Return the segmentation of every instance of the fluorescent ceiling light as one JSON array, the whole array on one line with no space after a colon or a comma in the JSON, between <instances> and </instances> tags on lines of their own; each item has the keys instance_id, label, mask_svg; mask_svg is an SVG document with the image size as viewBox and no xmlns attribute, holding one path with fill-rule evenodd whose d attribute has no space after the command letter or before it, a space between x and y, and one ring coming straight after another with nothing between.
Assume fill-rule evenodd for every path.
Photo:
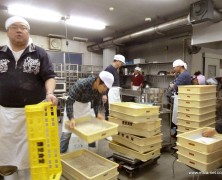
<instances>
[{"instance_id":1,"label":"fluorescent ceiling light","mask_svg":"<svg viewBox=\"0 0 222 180\"><path fill-rule=\"evenodd\" d=\"M105 23L103 23L103 22L92 19L85 18L81 17L77 17L71 16L70 18L65 21L68 24L72 26L80 27L90 29L101 30L105 28Z\"/></svg>"},{"instance_id":2,"label":"fluorescent ceiling light","mask_svg":"<svg viewBox=\"0 0 222 180\"><path fill-rule=\"evenodd\" d=\"M61 14L58 13L53 11L41 8L37 8L32 6L16 4L15 4L8 7L8 12L11 14L20 16L32 19L37 19L37 20L53 22L57 22L61 20Z\"/></svg>"}]
</instances>

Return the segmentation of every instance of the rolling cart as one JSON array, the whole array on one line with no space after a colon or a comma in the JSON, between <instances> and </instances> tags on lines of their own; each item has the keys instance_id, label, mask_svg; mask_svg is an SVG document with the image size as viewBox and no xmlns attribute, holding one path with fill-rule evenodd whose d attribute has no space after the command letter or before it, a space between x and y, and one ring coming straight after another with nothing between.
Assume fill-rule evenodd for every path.
<instances>
[{"instance_id":1,"label":"rolling cart","mask_svg":"<svg viewBox=\"0 0 222 180\"><path fill-rule=\"evenodd\" d=\"M121 171L125 172L128 176L128 177L132 178L135 174L136 173L137 173L144 168L148 167L152 165L156 165L157 164L157 160L161 157L159 156L157 157L144 162L137 159L134 159L132 158L119 153L113 153L113 155L107 158L119 164L118 170Z\"/></svg>"}]
</instances>

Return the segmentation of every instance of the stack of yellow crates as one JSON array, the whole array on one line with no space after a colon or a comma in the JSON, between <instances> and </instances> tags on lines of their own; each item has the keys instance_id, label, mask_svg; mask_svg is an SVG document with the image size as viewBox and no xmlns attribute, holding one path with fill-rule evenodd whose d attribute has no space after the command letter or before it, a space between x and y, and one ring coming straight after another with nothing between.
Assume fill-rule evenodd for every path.
<instances>
[{"instance_id":1,"label":"stack of yellow crates","mask_svg":"<svg viewBox=\"0 0 222 180\"><path fill-rule=\"evenodd\" d=\"M214 127L215 123L216 101L216 86L214 85L190 85L188 86L179 86L178 91L178 128L177 130L178 134L179 134L193 130L194 130L201 127Z\"/></svg>"},{"instance_id":2,"label":"stack of yellow crates","mask_svg":"<svg viewBox=\"0 0 222 180\"><path fill-rule=\"evenodd\" d=\"M213 129L209 127L203 127L205 128L200 128L192 131L181 134L177 136L178 140L177 144L178 148L178 161L198 170L202 172L205 172L211 174L215 174L216 169L221 167L222 165L222 135L216 134L215 136L211 137L204 137L202 136L202 132L208 129Z\"/></svg>"},{"instance_id":3,"label":"stack of yellow crates","mask_svg":"<svg viewBox=\"0 0 222 180\"><path fill-rule=\"evenodd\" d=\"M115 151L121 154L134 159L138 159L142 161L147 161L154 158L160 156L160 152L162 140L162 134L160 133L161 129L161 119L159 119L159 106L151 106L147 105L128 102L123 102L121 103L114 103L110 104L110 114L109 121L113 122L118 124L118 135L112 136L114 140L109 143L109 147Z\"/></svg>"},{"instance_id":4,"label":"stack of yellow crates","mask_svg":"<svg viewBox=\"0 0 222 180\"><path fill-rule=\"evenodd\" d=\"M62 172L61 162L60 160L59 137L58 125L57 114L57 110L56 106L52 106L50 102L44 102L34 105L29 105L25 106L26 116L26 120L28 139L29 157L30 161L31 177L32 180L59 180Z\"/></svg>"}]
</instances>

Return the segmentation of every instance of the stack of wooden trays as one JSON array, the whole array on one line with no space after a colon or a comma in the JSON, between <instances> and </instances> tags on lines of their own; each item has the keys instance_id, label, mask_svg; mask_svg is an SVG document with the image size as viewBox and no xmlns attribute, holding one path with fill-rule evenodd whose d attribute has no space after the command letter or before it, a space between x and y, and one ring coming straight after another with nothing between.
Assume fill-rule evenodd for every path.
<instances>
[{"instance_id":1,"label":"stack of wooden trays","mask_svg":"<svg viewBox=\"0 0 222 180\"><path fill-rule=\"evenodd\" d=\"M179 86L178 91L178 128L177 130L178 134L179 134L193 130L194 130L201 127L214 127L215 125L216 100L216 86L212 85L191 85L189 86Z\"/></svg>"},{"instance_id":2,"label":"stack of wooden trays","mask_svg":"<svg viewBox=\"0 0 222 180\"><path fill-rule=\"evenodd\" d=\"M213 129L209 127L205 127L203 128L199 128L199 129L184 133L177 136L178 140L177 144L178 146L178 161L198 170L204 172L208 172L213 171L222 166L222 135L216 134L215 136L208 138L202 136L202 132L207 129Z\"/></svg>"},{"instance_id":3,"label":"stack of wooden trays","mask_svg":"<svg viewBox=\"0 0 222 180\"><path fill-rule=\"evenodd\" d=\"M118 135L113 136L113 141L109 143L109 147L115 151L122 154L132 158L138 159L142 161L147 161L154 158L160 156L160 152L162 140L162 134L160 133L161 129L161 119L159 119L159 106L153 106L142 104L127 102L122 103L114 103L110 104L110 114L109 121L113 122L119 125L118 128Z\"/></svg>"}]
</instances>

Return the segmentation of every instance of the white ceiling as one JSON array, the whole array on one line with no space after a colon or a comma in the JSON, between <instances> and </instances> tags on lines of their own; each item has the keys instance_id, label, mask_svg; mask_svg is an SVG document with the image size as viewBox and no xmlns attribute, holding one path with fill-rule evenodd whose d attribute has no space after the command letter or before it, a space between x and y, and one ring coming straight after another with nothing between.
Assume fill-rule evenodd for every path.
<instances>
[{"instance_id":1,"label":"white ceiling","mask_svg":"<svg viewBox=\"0 0 222 180\"><path fill-rule=\"evenodd\" d=\"M68 38L71 39L75 36L85 38L87 38L91 41L102 41L103 38L108 37L114 37L123 35L132 32L146 28L157 24L168 21L184 15L188 15L190 4L191 4L199 0L0 0L0 6L7 6L14 3L20 3L28 5L32 5L37 7L48 8L59 12L65 16L68 15L76 15L86 17L94 18L102 21L107 24L107 28L101 31L92 30L88 30L80 28L68 26ZM64 21L56 23L48 23L31 19L27 19L31 26L31 34L38 35L46 36L50 34L66 35L65 26ZM4 23L6 19L10 16L7 11L0 7L0 30L4 30ZM222 0L214 0L214 5L216 9L222 9ZM149 17L152 18L152 22L144 22L145 17ZM115 7L114 11L110 12L108 7Z\"/></svg>"}]
</instances>

